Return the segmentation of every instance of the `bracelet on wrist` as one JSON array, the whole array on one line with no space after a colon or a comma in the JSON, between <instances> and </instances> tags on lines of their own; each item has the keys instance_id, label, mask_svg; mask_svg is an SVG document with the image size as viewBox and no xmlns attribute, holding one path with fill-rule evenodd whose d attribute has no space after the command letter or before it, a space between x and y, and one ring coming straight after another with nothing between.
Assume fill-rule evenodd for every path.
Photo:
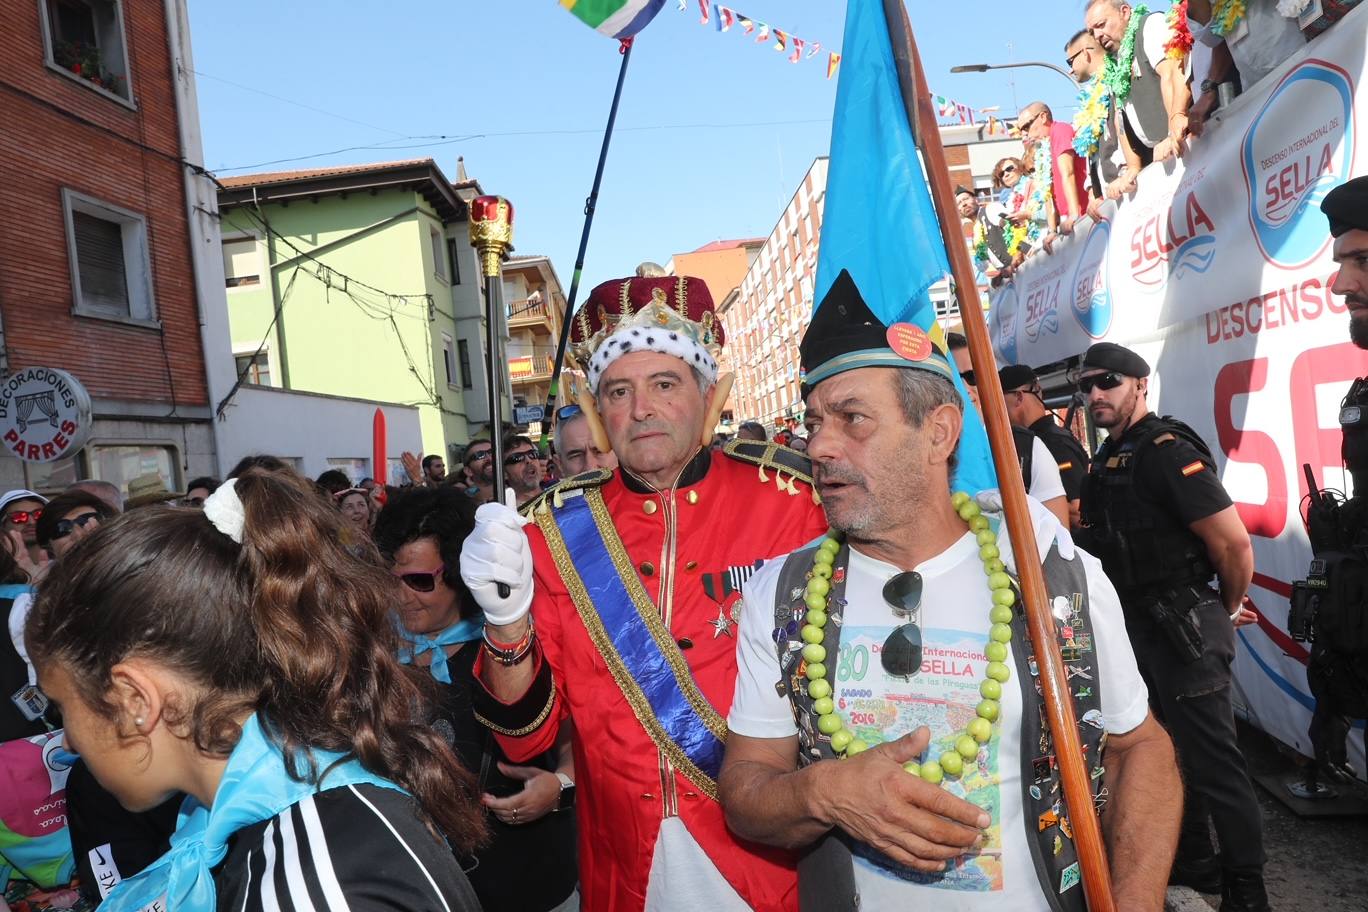
<instances>
[{"instance_id":1,"label":"bracelet on wrist","mask_svg":"<svg viewBox=\"0 0 1368 912\"><path fill-rule=\"evenodd\" d=\"M510 644L500 642L490 637L487 626L482 634L484 651L496 662L505 666L511 666L520 663L531 652L535 639L534 625L529 617L528 628L522 639L516 643Z\"/></svg>"}]
</instances>

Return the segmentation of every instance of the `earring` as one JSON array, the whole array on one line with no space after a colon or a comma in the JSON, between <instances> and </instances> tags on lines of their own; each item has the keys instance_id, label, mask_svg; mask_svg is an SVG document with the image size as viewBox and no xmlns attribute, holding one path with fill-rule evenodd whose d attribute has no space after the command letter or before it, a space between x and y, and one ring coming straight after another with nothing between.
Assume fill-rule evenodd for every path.
<instances>
[{"instance_id":1,"label":"earring","mask_svg":"<svg viewBox=\"0 0 1368 912\"><path fill-rule=\"evenodd\" d=\"M140 716L135 717L135 727L140 731L144 727L145 723L145 719Z\"/></svg>"}]
</instances>

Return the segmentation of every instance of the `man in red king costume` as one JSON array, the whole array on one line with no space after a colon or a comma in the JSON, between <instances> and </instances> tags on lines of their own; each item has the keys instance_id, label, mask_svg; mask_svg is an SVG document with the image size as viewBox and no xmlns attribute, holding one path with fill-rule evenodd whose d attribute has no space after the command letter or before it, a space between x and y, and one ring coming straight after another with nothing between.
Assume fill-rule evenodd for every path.
<instances>
[{"instance_id":1,"label":"man in red king costume","mask_svg":"<svg viewBox=\"0 0 1368 912\"><path fill-rule=\"evenodd\" d=\"M796 908L796 877L790 856L738 839L726 827L715 790L737 670L735 649L740 583L767 560L810 542L826 529L804 455L764 442L734 441L716 453L708 448L732 378L716 376L723 333L704 281L684 276L612 280L597 287L574 320L571 350L588 377L589 394L579 397L599 449L617 453L620 470L593 470L566 480L526 509L531 521L498 504L483 505L462 554L462 576L486 614L485 641L475 670L486 691L475 693L475 710L515 763L552 747L564 722L573 722L583 908L603 912L646 910L790 910Z\"/></svg>"}]
</instances>

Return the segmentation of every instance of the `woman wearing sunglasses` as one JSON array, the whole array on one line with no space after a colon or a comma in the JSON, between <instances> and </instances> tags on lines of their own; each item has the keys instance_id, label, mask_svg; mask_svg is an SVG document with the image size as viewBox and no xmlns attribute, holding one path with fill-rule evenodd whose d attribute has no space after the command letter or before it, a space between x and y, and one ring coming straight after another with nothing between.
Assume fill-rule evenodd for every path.
<instances>
[{"instance_id":1,"label":"woman wearing sunglasses","mask_svg":"<svg viewBox=\"0 0 1368 912\"><path fill-rule=\"evenodd\" d=\"M377 517L373 537L398 583L396 617L404 644L399 660L426 670L436 684L438 698L433 728L449 741L467 767L478 774L478 785L492 820L492 842L462 861L484 908L520 912L577 909L574 815L569 809L575 792L569 739L525 765L511 765L490 733L475 716L471 700L476 663L484 626L483 617L459 574L461 547L474 528L475 502L451 486L408 489L394 496ZM529 860L536 860L537 870L528 870Z\"/></svg>"},{"instance_id":2,"label":"woman wearing sunglasses","mask_svg":"<svg viewBox=\"0 0 1368 912\"><path fill-rule=\"evenodd\" d=\"M178 790L187 793L169 852L146 869L116 885L100 907L106 912L164 908L170 912L312 907L439 912L480 908L467 881L439 832L462 849L478 844L485 832L470 777L441 738L413 719L428 706L419 685L393 657L397 646L389 616L394 583L377 561L358 560L340 545L342 518L298 475L250 470L224 485L198 510L148 506L104 526L67 554L44 583L26 621L25 642L43 692L62 714L68 746L85 758L96 779L129 811L148 811Z\"/></svg>"},{"instance_id":3,"label":"woman wearing sunglasses","mask_svg":"<svg viewBox=\"0 0 1368 912\"><path fill-rule=\"evenodd\" d=\"M45 508L38 520L36 529L38 544L44 548L56 559L60 559L76 544L94 532L103 523L119 513L102 499L84 490L72 489L54 498Z\"/></svg>"}]
</instances>

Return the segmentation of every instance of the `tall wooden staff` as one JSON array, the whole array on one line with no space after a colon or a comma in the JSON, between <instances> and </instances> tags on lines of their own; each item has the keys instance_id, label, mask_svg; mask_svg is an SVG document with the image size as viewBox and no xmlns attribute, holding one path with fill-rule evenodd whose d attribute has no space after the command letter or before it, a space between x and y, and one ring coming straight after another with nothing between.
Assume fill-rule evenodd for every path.
<instances>
[{"instance_id":1,"label":"tall wooden staff","mask_svg":"<svg viewBox=\"0 0 1368 912\"><path fill-rule=\"evenodd\" d=\"M902 0L882 0L904 105L917 143L923 155L930 188L947 251L1004 508L1005 517L1021 583L1029 632L1040 672L1039 677L1077 847L1085 892L1091 912L1114 912L1106 852L1097 815L1093 811L1090 777L1082 752L1066 671L1059 651L1041 564L1028 556L1036 554L1036 541L1005 403L967 249L954 202L946 160L917 47Z\"/></svg>"}]
</instances>

